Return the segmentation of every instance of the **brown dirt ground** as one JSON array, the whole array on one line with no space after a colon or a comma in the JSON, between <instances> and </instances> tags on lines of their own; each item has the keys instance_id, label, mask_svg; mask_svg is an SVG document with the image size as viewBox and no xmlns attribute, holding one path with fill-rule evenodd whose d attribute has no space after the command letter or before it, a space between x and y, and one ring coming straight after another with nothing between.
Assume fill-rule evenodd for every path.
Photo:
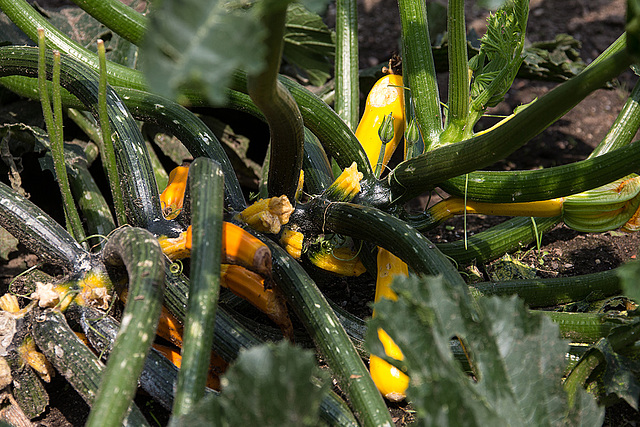
<instances>
[{"instance_id":1,"label":"brown dirt ground","mask_svg":"<svg viewBox=\"0 0 640 427\"><path fill-rule=\"evenodd\" d=\"M605 134L624 102L626 95L637 79L629 72L622 77L615 89L599 90L586 99L559 121L504 161L494 166L503 169L524 169L557 165L585 158ZM592 60L623 32L625 0L570 0L561 2L549 0L532 0L527 39L531 41L547 40L562 32L570 34L582 43L581 56L587 64ZM640 242L640 235L614 232L597 234L579 233L561 225L543 235L541 251L522 252L516 255L521 261L559 275L569 276L611 269L636 256ZM365 0L359 3L360 67L368 67L384 64L392 52L397 52L400 28L396 2L392 0ZM81 425L87 414L87 407L59 375L48 387L51 395L51 409L34 424L41 426L58 426ZM528 102L550 90L554 83L517 80L504 102L495 109L496 114L508 113L517 105ZM36 262L33 256L15 253L8 263L0 264L0 279L5 281ZM374 289L368 284L348 292L349 306L361 314L367 314ZM462 238L463 228L460 218L451 221L428 234L433 241L452 241ZM605 425L636 425L640 418L637 413L622 404L609 411ZM468 2L467 25L482 35L486 13L474 6L474 2ZM393 403L391 410L397 425L403 425L412 419L410 405ZM501 220L482 216L468 218L467 233L474 233ZM441 93L446 100L446 75L441 77ZM158 407L149 409L163 421L165 415ZM149 408L150 403L141 396L139 406ZM330 7L328 21L332 19L332 8Z\"/></svg>"}]
</instances>

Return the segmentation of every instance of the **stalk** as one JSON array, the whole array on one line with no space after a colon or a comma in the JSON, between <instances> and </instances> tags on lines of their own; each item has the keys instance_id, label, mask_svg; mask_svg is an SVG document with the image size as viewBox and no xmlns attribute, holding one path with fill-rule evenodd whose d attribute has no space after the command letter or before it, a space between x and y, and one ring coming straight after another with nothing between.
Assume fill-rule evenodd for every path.
<instances>
[{"instance_id":1,"label":"stalk","mask_svg":"<svg viewBox=\"0 0 640 427\"><path fill-rule=\"evenodd\" d=\"M463 0L448 0L448 18L447 23L449 75L448 90L449 96L445 130L442 135L442 139L448 141L459 141L469 138L473 131L473 123L467 124L469 112L469 97L470 87L465 18L464 14L465 9Z\"/></svg>"},{"instance_id":2,"label":"stalk","mask_svg":"<svg viewBox=\"0 0 640 427\"><path fill-rule=\"evenodd\" d=\"M152 343L161 309L164 283L163 268L164 258L156 239L147 231L136 228L121 228L113 234L103 252L103 258L106 264L118 267L125 265L129 279L129 295L122 319L122 323L102 378L100 387L86 425L90 427L97 426L120 426L136 392L139 376L143 369L145 360Z\"/></svg>"},{"instance_id":3,"label":"stalk","mask_svg":"<svg viewBox=\"0 0 640 427\"><path fill-rule=\"evenodd\" d=\"M386 183L391 189L391 199L394 204L402 203L416 196L449 178L465 174L490 164L508 155L542 131L572 108L586 96L626 69L631 64L631 57L625 52L619 52L592 68L583 72L577 76L559 86L490 132L478 135L464 141L447 145L401 163L389 175ZM473 182L473 173L469 175L469 184Z\"/></svg>"},{"instance_id":4,"label":"stalk","mask_svg":"<svg viewBox=\"0 0 640 427\"><path fill-rule=\"evenodd\" d=\"M45 43L43 31L38 31L39 52L38 69L38 81L42 108L50 141L50 148L53 160L55 173L59 186L62 198L67 230L77 241L82 241L86 237L70 188L64 156L64 142L63 135L61 98L60 91L60 53L56 51L53 55L52 86L53 90L53 110L50 102L46 78Z\"/></svg>"},{"instance_id":5,"label":"stalk","mask_svg":"<svg viewBox=\"0 0 640 427\"><path fill-rule=\"evenodd\" d=\"M602 154L610 152L627 145L630 144L636 133L640 127L640 83L636 83L625 104L612 125L607 134L590 155L589 158L593 158Z\"/></svg>"},{"instance_id":6,"label":"stalk","mask_svg":"<svg viewBox=\"0 0 640 427\"><path fill-rule=\"evenodd\" d=\"M471 285L471 292L475 297L493 295L503 296L512 295L518 295L530 308L555 306L576 301L592 301L606 298L621 293L620 280L615 269L606 271L578 276L541 279L533 279L475 283Z\"/></svg>"},{"instance_id":7,"label":"stalk","mask_svg":"<svg viewBox=\"0 0 640 427\"><path fill-rule=\"evenodd\" d=\"M114 32L130 42L137 45L141 42L144 35L148 18L125 4L117 0L73 0L74 3Z\"/></svg>"},{"instance_id":8,"label":"stalk","mask_svg":"<svg viewBox=\"0 0 640 427\"><path fill-rule=\"evenodd\" d=\"M425 146L430 146L438 142L442 131L442 122L440 108L440 103L434 62L432 54L427 18L426 3L422 0L398 0L402 29L403 74L408 82L415 105L417 123L425 142Z\"/></svg>"},{"instance_id":9,"label":"stalk","mask_svg":"<svg viewBox=\"0 0 640 427\"><path fill-rule=\"evenodd\" d=\"M357 9L357 0L336 0L336 46L335 69L335 109L338 114L347 124L351 130L356 130L359 118L359 81L358 66Z\"/></svg>"},{"instance_id":10,"label":"stalk","mask_svg":"<svg viewBox=\"0 0 640 427\"><path fill-rule=\"evenodd\" d=\"M494 259L508 252L512 252L535 241L539 235L551 229L560 221L560 217L550 218L535 218L515 217L487 230L468 237L466 243L462 239L456 242L437 244L438 249L444 254L460 264L465 265L475 261L478 265ZM531 221L535 221L535 230Z\"/></svg>"},{"instance_id":11,"label":"stalk","mask_svg":"<svg viewBox=\"0 0 640 427\"><path fill-rule=\"evenodd\" d=\"M292 96L282 84L277 80L282 54L284 28L287 6L290 1L272 0L257 6L261 8L261 20L267 31L266 44L267 48L266 63L265 69L260 73L248 76L247 86L250 97L263 113L269 126L270 132L270 162L268 178L268 191L270 196L286 195L290 200L294 200L297 185L302 164L304 137L304 128L301 114Z\"/></svg>"},{"instance_id":12,"label":"stalk","mask_svg":"<svg viewBox=\"0 0 640 427\"><path fill-rule=\"evenodd\" d=\"M215 314L220 285L220 267L222 232L223 196L223 176L220 168L211 159L197 158L190 167L190 186L192 221L191 284L184 328L181 369L178 376L177 389L173 407L173 418L190 412L200 399L204 397L212 343Z\"/></svg>"},{"instance_id":13,"label":"stalk","mask_svg":"<svg viewBox=\"0 0 640 427\"><path fill-rule=\"evenodd\" d=\"M100 124L102 145L100 150L107 174L114 204L117 222L120 226L127 222L125 209L125 205L119 179L115 151L113 141L111 135L111 129L107 109L107 84L105 46L103 40L98 40L99 76L98 103L98 119Z\"/></svg>"}]
</instances>

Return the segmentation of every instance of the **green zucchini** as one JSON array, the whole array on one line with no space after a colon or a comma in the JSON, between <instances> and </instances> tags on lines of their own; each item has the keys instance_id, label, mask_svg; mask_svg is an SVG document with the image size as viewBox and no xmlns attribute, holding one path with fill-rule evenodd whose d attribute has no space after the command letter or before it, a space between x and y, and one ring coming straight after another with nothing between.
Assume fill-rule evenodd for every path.
<instances>
[{"instance_id":1,"label":"green zucchini","mask_svg":"<svg viewBox=\"0 0 640 427\"><path fill-rule=\"evenodd\" d=\"M529 279L475 283L471 285L471 291L477 298L481 295L498 295L503 296L517 294L530 308L555 306L576 301L592 301L606 298L618 294L622 291L617 271L615 269L606 271L577 276L539 279Z\"/></svg>"},{"instance_id":2,"label":"green zucchini","mask_svg":"<svg viewBox=\"0 0 640 427\"><path fill-rule=\"evenodd\" d=\"M105 367L92 352L75 334L68 325L64 316L61 312L53 309L48 309L35 316L32 328L33 339L46 357L67 380L85 401L90 405L94 402ZM126 425L133 426L145 426L149 424L135 404L132 402L126 416Z\"/></svg>"},{"instance_id":3,"label":"green zucchini","mask_svg":"<svg viewBox=\"0 0 640 427\"><path fill-rule=\"evenodd\" d=\"M191 284L184 325L181 368L179 373L172 417L178 417L189 412L204 395L214 332L214 322L220 285L220 261L222 254L223 193L224 177L220 167L210 159L198 158L189 167L189 183L191 198L192 243L190 269Z\"/></svg>"},{"instance_id":4,"label":"green zucchini","mask_svg":"<svg viewBox=\"0 0 640 427\"><path fill-rule=\"evenodd\" d=\"M66 270L78 272L90 269L92 263L90 254L72 238L70 234L60 225L34 204L3 183L0 183L0 225L8 231L43 261L64 267Z\"/></svg>"},{"instance_id":5,"label":"green zucchini","mask_svg":"<svg viewBox=\"0 0 640 427\"><path fill-rule=\"evenodd\" d=\"M33 346L33 340L29 333L29 324L31 320L31 316L18 315L2 312L4 349L3 356L10 369L10 375L12 386L12 394L22 410L29 419L37 418L45 411L49 403L49 397L41 381L24 357L28 357L25 350L27 340L31 340Z\"/></svg>"},{"instance_id":6,"label":"green zucchini","mask_svg":"<svg viewBox=\"0 0 640 427\"><path fill-rule=\"evenodd\" d=\"M451 194L461 197L466 196L468 200L496 203L526 202L563 197L589 190L611 182L637 171L637 165L640 160L640 149L635 143L599 156L565 165L544 169L521 171L484 171L472 172L468 174L468 181L463 175L439 184L441 188Z\"/></svg>"},{"instance_id":7,"label":"green zucchini","mask_svg":"<svg viewBox=\"0 0 640 427\"><path fill-rule=\"evenodd\" d=\"M87 426L116 426L121 424L136 392L138 379L142 371L146 357L153 341L162 304L164 281L162 266L164 259L158 242L149 231L136 228L124 227L113 233L103 251L102 256L105 264L115 267L125 266L129 277L129 288L127 302L123 313L121 325L105 370L98 393L87 422Z\"/></svg>"},{"instance_id":8,"label":"green zucchini","mask_svg":"<svg viewBox=\"0 0 640 427\"><path fill-rule=\"evenodd\" d=\"M341 202L328 202L317 199L312 202L306 211L312 223L321 225L322 229L313 231L324 233L329 231L369 242L387 249L403 260L417 274L437 275L441 274L453 285L458 285L466 288L465 282L451 263L432 242L405 222L376 208Z\"/></svg>"},{"instance_id":9,"label":"green zucchini","mask_svg":"<svg viewBox=\"0 0 640 427\"><path fill-rule=\"evenodd\" d=\"M333 311L320 291L298 262L293 259L281 247L265 238L265 242L271 250L273 259L273 278L307 331L311 336L336 376L341 387L348 397L356 416L363 425L392 425L389 412L368 371Z\"/></svg>"}]
</instances>

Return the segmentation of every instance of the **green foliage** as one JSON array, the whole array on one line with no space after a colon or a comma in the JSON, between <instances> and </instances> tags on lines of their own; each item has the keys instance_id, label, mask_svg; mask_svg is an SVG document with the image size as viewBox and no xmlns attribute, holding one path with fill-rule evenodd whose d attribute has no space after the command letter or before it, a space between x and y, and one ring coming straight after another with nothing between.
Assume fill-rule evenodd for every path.
<instances>
[{"instance_id":1,"label":"green foliage","mask_svg":"<svg viewBox=\"0 0 640 427\"><path fill-rule=\"evenodd\" d=\"M330 76L331 65L328 59L334 57L335 47L334 34L330 31L319 16L310 12L298 3L293 3L288 7L287 20L285 27L283 56L286 61L295 66L299 73L307 77L312 85L320 86L325 83Z\"/></svg>"},{"instance_id":2,"label":"green foliage","mask_svg":"<svg viewBox=\"0 0 640 427\"><path fill-rule=\"evenodd\" d=\"M601 425L603 412L582 389L580 398L571 408L560 380L565 366L564 356L569 345L558 337L558 328L542 315L530 313L519 299L480 298L471 306L463 296L464 289L451 286L439 277L398 279L393 286L399 297L395 303L386 299L375 305L376 317L368 323L367 345L373 353L383 357L384 353L375 331L382 326L404 353L403 367L411 378L407 394L416 410L420 423L424 425L556 425L565 423L591 425ZM449 340L453 337L461 341L470 359L473 375L465 374L451 352Z\"/></svg>"},{"instance_id":3,"label":"green foliage","mask_svg":"<svg viewBox=\"0 0 640 427\"><path fill-rule=\"evenodd\" d=\"M216 425L225 426L308 426L317 425L319 417L319 405L329 386L325 376L317 366L313 352L296 347L286 342L275 344L265 344L241 352L222 380L223 389L219 395L209 395L200 402L191 414L178 418L174 425L191 427ZM317 381L318 376L323 380Z\"/></svg>"},{"instance_id":4,"label":"green foliage","mask_svg":"<svg viewBox=\"0 0 640 427\"><path fill-rule=\"evenodd\" d=\"M624 295L625 295L635 301L636 303L640 303L640 282L638 279L640 276L640 261L630 262L618 269L618 274L620 277Z\"/></svg>"},{"instance_id":5,"label":"green foliage","mask_svg":"<svg viewBox=\"0 0 640 427\"><path fill-rule=\"evenodd\" d=\"M264 57L266 52L263 42L266 36L265 29L259 18L258 8L240 0L228 3L212 0L207 1L193 0L184 1L162 0L153 5L148 31L141 49L141 66L153 91L170 98L176 98L183 90L201 93L211 102L219 104L225 101L227 88L235 71L241 69L249 74L256 74L262 71L265 65ZM318 16L314 15L299 5L291 5L291 15L285 36L287 59L296 66L303 69L314 84L324 83L328 76L329 67L326 57L333 48L331 34ZM321 0L304 3L313 9L321 8L326 3ZM260 7L277 8L279 2L261 1Z\"/></svg>"},{"instance_id":6,"label":"green foliage","mask_svg":"<svg viewBox=\"0 0 640 427\"><path fill-rule=\"evenodd\" d=\"M147 35L141 48L141 65L149 84L153 91L170 98L176 98L181 91L190 90L203 93L211 102L222 103L225 99L225 90L230 80L231 74L240 67L249 73L260 71L264 65L264 49L262 42L264 31L252 9L244 9L239 2L231 6L217 0L202 1L198 0L179 1L171 0L165 0L153 4Z\"/></svg>"},{"instance_id":7,"label":"green foliage","mask_svg":"<svg viewBox=\"0 0 640 427\"><path fill-rule=\"evenodd\" d=\"M524 0L510 0L487 19L487 31L481 40L481 46L479 54L470 61L469 66L474 73L474 77L470 93L472 101L471 108L477 111L496 105L503 99L504 95L510 87L524 58L523 54L525 33L528 15L528 2Z\"/></svg>"}]
</instances>

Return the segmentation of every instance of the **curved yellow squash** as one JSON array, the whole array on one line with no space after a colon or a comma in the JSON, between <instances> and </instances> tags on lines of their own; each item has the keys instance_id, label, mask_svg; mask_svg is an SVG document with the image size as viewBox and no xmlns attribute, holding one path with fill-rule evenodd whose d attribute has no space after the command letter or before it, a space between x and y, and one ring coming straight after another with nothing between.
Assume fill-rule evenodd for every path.
<instances>
[{"instance_id":1,"label":"curved yellow squash","mask_svg":"<svg viewBox=\"0 0 640 427\"><path fill-rule=\"evenodd\" d=\"M386 145L383 161L383 167L387 164L403 136L405 124L404 115L404 93L402 75L390 74L382 77L375 83L368 95L364 112L355 133L358 140L364 149L371 165L374 170L378 161L382 143L378 134L379 129L385 117L392 112L394 120L394 138Z\"/></svg>"},{"instance_id":2,"label":"curved yellow squash","mask_svg":"<svg viewBox=\"0 0 640 427\"><path fill-rule=\"evenodd\" d=\"M378 389L387 400L394 401L402 401L406 396L406 390L408 386L409 380L408 376L392 365L377 356L370 355L369 367L371 376ZM391 290L390 285L394 277L399 275L408 276L408 267L404 262L390 252L382 248L379 248L377 258L378 273L376 285L375 302L378 302L382 298L387 298L393 300L397 299L396 294ZM397 360L403 360L403 354L399 348L384 330L378 328L378 336L384 347L386 355Z\"/></svg>"}]
</instances>

